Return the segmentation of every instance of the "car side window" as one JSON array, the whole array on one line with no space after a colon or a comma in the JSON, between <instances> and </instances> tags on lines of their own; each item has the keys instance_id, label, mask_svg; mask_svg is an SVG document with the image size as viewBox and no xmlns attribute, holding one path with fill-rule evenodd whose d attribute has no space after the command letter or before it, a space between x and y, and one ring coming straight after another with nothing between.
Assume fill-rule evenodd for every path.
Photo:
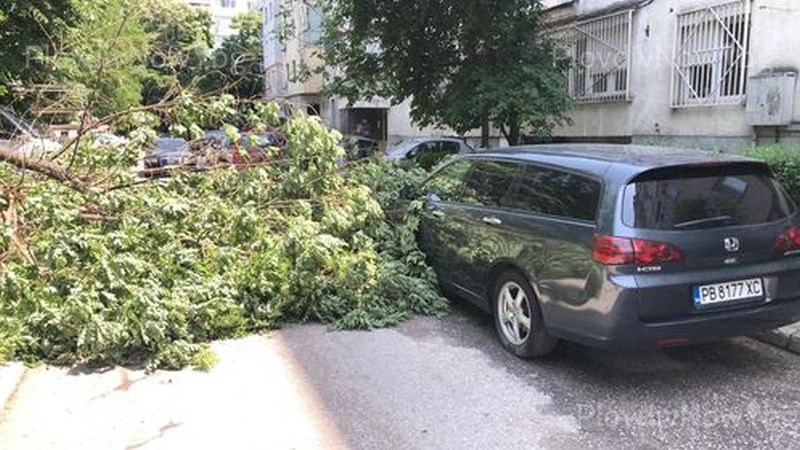
<instances>
[{"instance_id":1,"label":"car side window","mask_svg":"<svg viewBox=\"0 0 800 450\"><path fill-rule=\"evenodd\" d=\"M413 159L419 157L421 153L427 152L428 148L428 147L427 143L423 143L414 147L410 150L407 152L406 157L408 159Z\"/></svg>"},{"instance_id":2,"label":"car side window","mask_svg":"<svg viewBox=\"0 0 800 450\"><path fill-rule=\"evenodd\" d=\"M437 172L428 182L426 186L426 192L437 196L440 200L450 202L456 202L460 201L460 196L463 186L464 181L472 165L470 161L464 160L457 160L446 166Z\"/></svg>"},{"instance_id":3,"label":"car side window","mask_svg":"<svg viewBox=\"0 0 800 450\"><path fill-rule=\"evenodd\" d=\"M598 181L582 176L567 172L529 165L525 168L525 172L508 197L505 206L523 211L585 221L594 221L599 204L601 189L601 185Z\"/></svg>"},{"instance_id":4,"label":"car side window","mask_svg":"<svg viewBox=\"0 0 800 450\"><path fill-rule=\"evenodd\" d=\"M445 141L441 143L442 153L446 155L458 154L461 150L461 146L458 142Z\"/></svg>"},{"instance_id":5,"label":"car side window","mask_svg":"<svg viewBox=\"0 0 800 450\"><path fill-rule=\"evenodd\" d=\"M414 159L415 166L422 168L426 170L430 170L442 161L449 153L444 152L444 143L440 141L431 141L421 145L424 146L421 151L417 153Z\"/></svg>"},{"instance_id":6,"label":"car side window","mask_svg":"<svg viewBox=\"0 0 800 450\"><path fill-rule=\"evenodd\" d=\"M466 180L463 196L464 203L473 205L494 207L500 206L505 196L522 172L522 167L517 163L498 161L478 161Z\"/></svg>"}]
</instances>

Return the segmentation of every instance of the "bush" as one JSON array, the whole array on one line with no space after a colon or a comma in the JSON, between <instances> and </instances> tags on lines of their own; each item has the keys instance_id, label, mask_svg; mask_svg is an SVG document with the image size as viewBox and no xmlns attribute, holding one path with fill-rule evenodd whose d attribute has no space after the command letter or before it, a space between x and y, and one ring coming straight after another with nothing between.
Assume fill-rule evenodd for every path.
<instances>
[{"instance_id":1,"label":"bush","mask_svg":"<svg viewBox=\"0 0 800 450\"><path fill-rule=\"evenodd\" d=\"M14 211L19 223L0 222L0 355L34 361L68 364L80 361L103 365L144 359L150 368L177 368L189 365L208 367L213 361L204 342L272 328L289 321L319 321L337 328L368 328L394 325L415 313L442 314L447 302L437 293L435 277L413 239L418 221L412 213L399 222L386 221L382 205L397 205L397 188L414 185L423 175L372 160L341 174L334 163L341 155L338 134L325 128L315 119L297 114L281 128L290 142L285 150L274 149L266 162L244 171L224 167L206 173L182 172L166 179L128 186L135 181L128 169L150 134L144 130L134 131L131 145L123 150L79 148L73 167L94 187L87 195L50 179L21 174L9 165L0 165L0 179L15 181L0 186L0 211ZM266 123L275 126L276 108L257 111Z\"/></svg>"},{"instance_id":2,"label":"bush","mask_svg":"<svg viewBox=\"0 0 800 450\"><path fill-rule=\"evenodd\" d=\"M796 148L790 148L779 146L769 146L756 148L748 152L748 156L765 161L770 167L776 177L786 189L790 195L796 202L800 203L800 149Z\"/></svg>"}]
</instances>

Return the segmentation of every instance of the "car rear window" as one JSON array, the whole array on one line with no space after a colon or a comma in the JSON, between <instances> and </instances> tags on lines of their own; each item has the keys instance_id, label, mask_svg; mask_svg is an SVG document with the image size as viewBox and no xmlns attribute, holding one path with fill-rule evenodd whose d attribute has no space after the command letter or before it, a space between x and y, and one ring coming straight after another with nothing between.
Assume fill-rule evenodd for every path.
<instances>
[{"instance_id":1,"label":"car rear window","mask_svg":"<svg viewBox=\"0 0 800 450\"><path fill-rule=\"evenodd\" d=\"M765 166L750 163L701 167L692 166L647 172L633 180L624 190L623 209L623 222L628 226L639 229L672 230L696 230L768 223L783 219L793 213L795 208L780 185L775 181Z\"/></svg>"}]
</instances>

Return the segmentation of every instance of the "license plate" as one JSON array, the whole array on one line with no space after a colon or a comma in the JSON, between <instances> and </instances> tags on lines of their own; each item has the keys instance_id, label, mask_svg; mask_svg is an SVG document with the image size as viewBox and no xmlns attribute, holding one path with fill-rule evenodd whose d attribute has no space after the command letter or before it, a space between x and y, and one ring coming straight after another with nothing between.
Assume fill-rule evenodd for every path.
<instances>
[{"instance_id":1,"label":"license plate","mask_svg":"<svg viewBox=\"0 0 800 450\"><path fill-rule=\"evenodd\" d=\"M754 279L744 280L708 285L694 287L694 299L695 305L699 307L741 300L759 299L764 298L763 279Z\"/></svg>"}]
</instances>

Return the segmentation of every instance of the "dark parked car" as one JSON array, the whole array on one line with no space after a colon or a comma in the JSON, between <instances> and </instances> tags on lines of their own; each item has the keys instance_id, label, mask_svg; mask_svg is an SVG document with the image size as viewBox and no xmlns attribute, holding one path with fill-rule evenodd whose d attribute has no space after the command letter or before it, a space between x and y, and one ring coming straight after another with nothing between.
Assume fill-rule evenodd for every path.
<instances>
[{"instance_id":1,"label":"dark parked car","mask_svg":"<svg viewBox=\"0 0 800 450\"><path fill-rule=\"evenodd\" d=\"M441 137L443 138L419 138L405 141L390 148L385 155L386 159L398 162L402 165L420 167L424 169L429 170L438 164L448 156L458 154L469 154L476 151L461 139Z\"/></svg>"},{"instance_id":2,"label":"dark parked car","mask_svg":"<svg viewBox=\"0 0 800 450\"><path fill-rule=\"evenodd\" d=\"M796 207L763 163L735 156L694 151L614 145L556 145L518 148L457 158L438 170L423 187L427 195L419 239L440 279L443 289L471 301L492 313L501 343L522 358L543 355L552 350L559 338L605 348L654 348L686 345L772 329L800 320L800 219Z\"/></svg>"},{"instance_id":3,"label":"dark parked car","mask_svg":"<svg viewBox=\"0 0 800 450\"><path fill-rule=\"evenodd\" d=\"M189 148L189 144L185 139L177 138L159 138L154 141L154 149L146 155L144 159L144 165L149 175L162 175L168 173L170 167L192 164L194 160L194 155Z\"/></svg>"}]
</instances>

